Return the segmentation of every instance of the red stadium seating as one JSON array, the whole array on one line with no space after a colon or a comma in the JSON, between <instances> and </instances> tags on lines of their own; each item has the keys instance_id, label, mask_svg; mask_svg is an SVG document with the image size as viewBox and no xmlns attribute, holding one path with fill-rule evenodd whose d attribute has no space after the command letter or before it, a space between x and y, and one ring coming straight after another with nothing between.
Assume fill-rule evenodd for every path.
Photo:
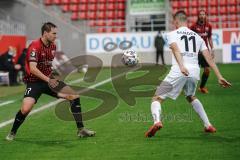
<instances>
[{"instance_id":1,"label":"red stadium seating","mask_svg":"<svg viewBox=\"0 0 240 160\"><path fill-rule=\"evenodd\" d=\"M52 4L52 0L44 0L44 4L47 5L51 5Z\"/></svg>"},{"instance_id":2,"label":"red stadium seating","mask_svg":"<svg viewBox=\"0 0 240 160\"><path fill-rule=\"evenodd\" d=\"M218 8L216 7L211 7L211 9L209 11L210 15L217 15L218 13Z\"/></svg>"},{"instance_id":3,"label":"red stadium seating","mask_svg":"<svg viewBox=\"0 0 240 160\"><path fill-rule=\"evenodd\" d=\"M78 10L79 9L77 4L71 4L70 6L70 10L73 12L77 12Z\"/></svg>"},{"instance_id":4,"label":"red stadium seating","mask_svg":"<svg viewBox=\"0 0 240 160\"><path fill-rule=\"evenodd\" d=\"M61 8L63 12L67 12L70 11L70 6L65 4L61 6Z\"/></svg>"},{"instance_id":5,"label":"red stadium seating","mask_svg":"<svg viewBox=\"0 0 240 160\"><path fill-rule=\"evenodd\" d=\"M72 3L72 4L77 4L80 3L80 0L70 0L70 3ZM69 1L69 0L65 0L65 1ZM64 0L62 0L63 2Z\"/></svg>"},{"instance_id":6,"label":"red stadium seating","mask_svg":"<svg viewBox=\"0 0 240 160\"><path fill-rule=\"evenodd\" d=\"M194 18L192 17L197 17L198 11L202 9L203 9L208 12L209 20L215 29L216 28L239 27L240 23L239 24L240 18L240 7L239 3L240 4L239 0L170 0L170 3L173 14L174 13L179 10L184 10L188 12L189 18L189 22L190 24L194 22Z\"/></svg>"},{"instance_id":7,"label":"red stadium seating","mask_svg":"<svg viewBox=\"0 0 240 160\"><path fill-rule=\"evenodd\" d=\"M71 20L78 20L78 12L73 12L71 18Z\"/></svg>"},{"instance_id":8,"label":"red stadium seating","mask_svg":"<svg viewBox=\"0 0 240 160\"><path fill-rule=\"evenodd\" d=\"M95 4L89 4L88 6L88 10L92 11L96 11L97 9L97 5Z\"/></svg>"},{"instance_id":9,"label":"red stadium seating","mask_svg":"<svg viewBox=\"0 0 240 160\"><path fill-rule=\"evenodd\" d=\"M88 7L87 4L79 4L78 7L79 11L87 11Z\"/></svg>"},{"instance_id":10,"label":"red stadium seating","mask_svg":"<svg viewBox=\"0 0 240 160\"><path fill-rule=\"evenodd\" d=\"M209 4L211 5L209 6L217 6L218 4L218 0L210 0Z\"/></svg>"}]
</instances>

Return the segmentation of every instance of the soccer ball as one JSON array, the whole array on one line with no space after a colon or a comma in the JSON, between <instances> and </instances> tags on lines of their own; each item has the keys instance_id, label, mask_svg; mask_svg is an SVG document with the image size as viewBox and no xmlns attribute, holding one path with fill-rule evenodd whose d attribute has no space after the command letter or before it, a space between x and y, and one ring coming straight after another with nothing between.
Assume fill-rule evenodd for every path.
<instances>
[{"instance_id":1,"label":"soccer ball","mask_svg":"<svg viewBox=\"0 0 240 160\"><path fill-rule=\"evenodd\" d=\"M122 56L122 63L128 66L136 66L134 65L138 64L139 61L136 51L132 50L125 50Z\"/></svg>"}]
</instances>

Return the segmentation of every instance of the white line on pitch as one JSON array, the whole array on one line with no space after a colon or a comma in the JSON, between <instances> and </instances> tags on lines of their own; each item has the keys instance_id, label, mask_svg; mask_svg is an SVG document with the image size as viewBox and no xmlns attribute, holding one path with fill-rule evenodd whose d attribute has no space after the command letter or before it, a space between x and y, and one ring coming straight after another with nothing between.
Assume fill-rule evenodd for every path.
<instances>
[{"instance_id":1,"label":"white line on pitch","mask_svg":"<svg viewBox=\"0 0 240 160\"><path fill-rule=\"evenodd\" d=\"M66 99L59 99L57 100L56 100L40 107L40 108L35 109L30 112L29 116L44 110L51 107L52 106L53 106L65 100ZM94 88L102 85L111 81L111 78L107 79L98 83L94 85L90 86L90 88ZM7 121L0 123L0 128L2 128L14 122L14 118L12 119L11 119ZM78 83L80 81L79 79Z\"/></svg>"},{"instance_id":2,"label":"white line on pitch","mask_svg":"<svg viewBox=\"0 0 240 160\"><path fill-rule=\"evenodd\" d=\"M5 105L10 104L15 102L15 100L10 100L8 101L7 101L0 103L0 107L4 106Z\"/></svg>"}]
</instances>

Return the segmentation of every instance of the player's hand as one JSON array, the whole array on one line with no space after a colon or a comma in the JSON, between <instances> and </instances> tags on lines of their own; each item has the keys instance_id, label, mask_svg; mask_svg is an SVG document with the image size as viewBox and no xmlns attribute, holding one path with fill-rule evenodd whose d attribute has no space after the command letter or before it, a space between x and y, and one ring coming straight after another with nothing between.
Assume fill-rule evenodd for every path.
<instances>
[{"instance_id":1,"label":"player's hand","mask_svg":"<svg viewBox=\"0 0 240 160\"><path fill-rule=\"evenodd\" d=\"M50 87L53 88L57 87L59 85L59 81L56 79L52 79L50 78L48 82Z\"/></svg>"},{"instance_id":2,"label":"player's hand","mask_svg":"<svg viewBox=\"0 0 240 160\"><path fill-rule=\"evenodd\" d=\"M219 84L224 88L231 87L231 83L224 79L225 78L220 78L218 81Z\"/></svg>"},{"instance_id":3,"label":"player's hand","mask_svg":"<svg viewBox=\"0 0 240 160\"><path fill-rule=\"evenodd\" d=\"M180 67L180 69L183 75L184 74L186 76L190 75L189 74L188 70L183 66L184 67Z\"/></svg>"}]
</instances>

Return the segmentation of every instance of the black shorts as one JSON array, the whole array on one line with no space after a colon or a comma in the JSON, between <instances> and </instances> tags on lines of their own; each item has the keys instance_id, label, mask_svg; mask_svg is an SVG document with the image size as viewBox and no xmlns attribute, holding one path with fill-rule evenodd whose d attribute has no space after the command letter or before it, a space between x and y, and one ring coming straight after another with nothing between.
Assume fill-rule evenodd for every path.
<instances>
[{"instance_id":1,"label":"black shorts","mask_svg":"<svg viewBox=\"0 0 240 160\"><path fill-rule=\"evenodd\" d=\"M57 89L54 89L54 90L49 87L48 83L44 82L37 82L27 83L26 89L24 94L24 98L27 97L31 97L35 99L35 102L36 104L39 98L42 94L46 94L51 96L54 97L59 98L58 95L58 94L57 90L59 91L64 87L67 85L63 82L61 81L58 82L60 82L58 87L57 88Z\"/></svg>"},{"instance_id":2,"label":"black shorts","mask_svg":"<svg viewBox=\"0 0 240 160\"><path fill-rule=\"evenodd\" d=\"M201 52L198 54L198 62L199 64L202 68L209 67L209 65L205 59Z\"/></svg>"}]
</instances>

